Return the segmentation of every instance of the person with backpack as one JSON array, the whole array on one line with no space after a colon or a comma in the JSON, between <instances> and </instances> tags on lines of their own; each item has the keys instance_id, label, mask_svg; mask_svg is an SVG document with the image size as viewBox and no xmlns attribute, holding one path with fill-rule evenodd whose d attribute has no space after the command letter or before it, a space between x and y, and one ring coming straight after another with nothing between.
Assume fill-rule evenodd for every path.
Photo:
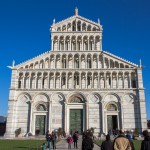
<instances>
[{"instance_id":1,"label":"person with backpack","mask_svg":"<svg viewBox=\"0 0 150 150\"><path fill-rule=\"evenodd\" d=\"M73 143L73 139L71 135L69 135L68 139L67 137L68 149L71 149L71 144Z\"/></svg>"},{"instance_id":2,"label":"person with backpack","mask_svg":"<svg viewBox=\"0 0 150 150\"><path fill-rule=\"evenodd\" d=\"M56 132L52 132L51 139L52 137L52 143L53 149L56 149L56 141L57 137L55 133Z\"/></svg>"}]
</instances>

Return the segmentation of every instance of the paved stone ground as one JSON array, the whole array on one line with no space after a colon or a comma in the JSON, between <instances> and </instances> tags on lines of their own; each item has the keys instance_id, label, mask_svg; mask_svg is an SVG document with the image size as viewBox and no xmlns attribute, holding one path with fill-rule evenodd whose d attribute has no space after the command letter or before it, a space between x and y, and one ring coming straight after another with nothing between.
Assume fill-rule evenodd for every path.
<instances>
[{"instance_id":1,"label":"paved stone ground","mask_svg":"<svg viewBox=\"0 0 150 150\"><path fill-rule=\"evenodd\" d=\"M56 146L57 150L67 150L68 148L68 144L66 140L67 139L64 139L62 140L56 144ZM82 144L82 136L80 136L78 142L78 150L81 150ZM100 147L95 144L94 143L94 147L93 150L100 150ZM76 150L74 148L74 144L71 145L73 146L71 146L73 150ZM48 149L47 148L47 150L48 150Z\"/></svg>"}]
</instances>

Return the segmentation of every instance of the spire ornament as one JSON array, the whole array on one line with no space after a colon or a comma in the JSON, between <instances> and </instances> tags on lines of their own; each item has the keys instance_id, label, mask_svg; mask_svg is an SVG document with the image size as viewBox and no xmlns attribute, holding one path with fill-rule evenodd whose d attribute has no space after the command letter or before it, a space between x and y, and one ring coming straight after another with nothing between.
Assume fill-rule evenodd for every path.
<instances>
[{"instance_id":1,"label":"spire ornament","mask_svg":"<svg viewBox=\"0 0 150 150\"><path fill-rule=\"evenodd\" d=\"M7 66L8 68L13 69L15 66L15 61L13 59L12 64L12 66Z\"/></svg>"},{"instance_id":2,"label":"spire ornament","mask_svg":"<svg viewBox=\"0 0 150 150\"><path fill-rule=\"evenodd\" d=\"M55 17L53 20L53 25L55 25Z\"/></svg>"},{"instance_id":3,"label":"spire ornament","mask_svg":"<svg viewBox=\"0 0 150 150\"><path fill-rule=\"evenodd\" d=\"M75 10L75 14L77 17L78 13L78 8L76 6Z\"/></svg>"},{"instance_id":4,"label":"spire ornament","mask_svg":"<svg viewBox=\"0 0 150 150\"><path fill-rule=\"evenodd\" d=\"M98 23L100 26L100 19L98 17Z\"/></svg>"}]
</instances>

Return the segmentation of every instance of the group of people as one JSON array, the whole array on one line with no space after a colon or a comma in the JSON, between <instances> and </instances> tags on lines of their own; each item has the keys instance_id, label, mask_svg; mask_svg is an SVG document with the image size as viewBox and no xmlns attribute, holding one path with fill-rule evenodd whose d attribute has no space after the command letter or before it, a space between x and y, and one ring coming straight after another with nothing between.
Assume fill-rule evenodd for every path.
<instances>
[{"instance_id":1,"label":"group of people","mask_svg":"<svg viewBox=\"0 0 150 150\"><path fill-rule=\"evenodd\" d=\"M119 130L119 132L117 136L112 143L110 136L108 133L106 136L106 140L102 142L100 149L103 150L135 150L134 145L131 139L131 138L128 133L124 134L124 130ZM82 144L82 150L93 150L94 146L93 137L93 133L89 130L88 130L84 132L83 133L82 139L83 137ZM57 137L55 132L49 133L51 132L47 131L46 136L47 144L47 148L51 149L51 142L52 144L52 148L55 149L56 149L56 141ZM71 146L74 142L74 148L78 149L78 145L79 133L78 131L75 131L73 135L71 133L68 137L67 140L68 145L68 149L71 149ZM144 139L141 144L141 150L150 150L150 138L149 134L147 130L144 130L143 133Z\"/></svg>"},{"instance_id":2,"label":"group of people","mask_svg":"<svg viewBox=\"0 0 150 150\"><path fill-rule=\"evenodd\" d=\"M83 135L82 146L82 150L92 150L94 148L93 137L93 136L90 131L86 131L86 133L85 131ZM76 131L75 132L72 137L71 133L67 139L68 145L68 149L72 149L71 148L72 143L74 143L74 148L78 149L76 148L78 148L78 143L79 133L80 132Z\"/></svg>"},{"instance_id":3,"label":"group of people","mask_svg":"<svg viewBox=\"0 0 150 150\"><path fill-rule=\"evenodd\" d=\"M131 139L131 138L128 133L125 135L123 130L120 130L118 136L115 138L113 142L110 140L110 136L108 133L106 136L106 140L102 142L101 146L101 150L135 150L134 145ZM141 150L150 150L150 138L149 134L147 130L143 131L144 140L142 142L141 146Z\"/></svg>"},{"instance_id":4,"label":"group of people","mask_svg":"<svg viewBox=\"0 0 150 150\"><path fill-rule=\"evenodd\" d=\"M56 149L56 141L57 137L55 132L50 133L49 129L46 133L47 147L48 149L49 147L49 150L51 149L51 142L52 144L52 148L55 149Z\"/></svg>"}]
</instances>

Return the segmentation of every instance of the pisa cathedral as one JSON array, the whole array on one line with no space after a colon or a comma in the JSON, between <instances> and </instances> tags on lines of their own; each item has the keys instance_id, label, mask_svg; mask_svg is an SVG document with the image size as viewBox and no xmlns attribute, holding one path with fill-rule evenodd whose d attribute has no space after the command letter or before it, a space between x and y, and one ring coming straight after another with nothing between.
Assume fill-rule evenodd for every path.
<instances>
[{"instance_id":1,"label":"pisa cathedral","mask_svg":"<svg viewBox=\"0 0 150 150\"><path fill-rule=\"evenodd\" d=\"M51 50L29 60L17 65L12 64L12 74L11 81L8 104L8 114L7 121L6 136L13 137L15 136L15 130L21 127L22 135L24 135L30 131L33 135L39 134L44 135L47 129L48 130L52 131L61 127L65 130L67 134L71 131L77 129L81 133L85 130L92 127L95 128L95 134L107 133L111 129L122 129L129 130L137 128L141 131L147 128L145 101L145 95L142 76L142 67L126 60L108 52L102 50L102 35L103 29L100 21L94 22L79 15L76 7L74 15L66 19L56 23L54 19L50 28L51 34Z\"/></svg>"}]
</instances>

